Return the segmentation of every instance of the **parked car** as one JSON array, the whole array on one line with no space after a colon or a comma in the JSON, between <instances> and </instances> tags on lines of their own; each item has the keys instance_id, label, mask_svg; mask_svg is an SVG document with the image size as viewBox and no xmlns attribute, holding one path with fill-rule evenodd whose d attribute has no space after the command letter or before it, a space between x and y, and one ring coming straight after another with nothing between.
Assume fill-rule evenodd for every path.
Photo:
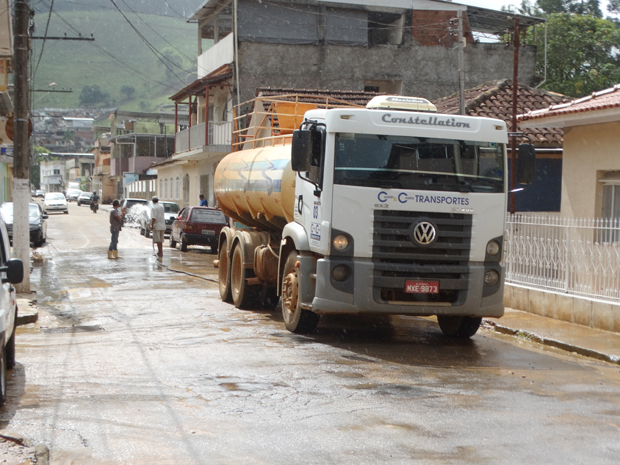
<instances>
[{"instance_id":1,"label":"parked car","mask_svg":"<svg viewBox=\"0 0 620 465\"><path fill-rule=\"evenodd\" d=\"M34 197L39 197L44 198L45 194L46 193L42 190L37 190L36 189Z\"/></svg>"},{"instance_id":2,"label":"parked car","mask_svg":"<svg viewBox=\"0 0 620 465\"><path fill-rule=\"evenodd\" d=\"M29 203L29 215L30 241L36 248L41 246L46 242L47 222L48 215L43 213L43 211L39 204L35 203ZM13 216L14 206L13 202L4 202L0 208L0 213L5 224L10 242L12 242L13 236Z\"/></svg>"},{"instance_id":3,"label":"parked car","mask_svg":"<svg viewBox=\"0 0 620 465\"><path fill-rule=\"evenodd\" d=\"M120 201L120 209L126 209L126 215L123 220L123 225L128 224L135 224L134 226L140 223L140 218L145 210L147 206L147 199L132 198L128 198Z\"/></svg>"},{"instance_id":4,"label":"parked car","mask_svg":"<svg viewBox=\"0 0 620 465\"><path fill-rule=\"evenodd\" d=\"M77 204L78 206L85 205L90 205L92 200L93 194L89 192L83 192L78 196L77 200Z\"/></svg>"},{"instance_id":5,"label":"parked car","mask_svg":"<svg viewBox=\"0 0 620 465\"><path fill-rule=\"evenodd\" d=\"M66 199L68 202L71 201L77 201L77 199L82 192L80 189L68 189L66 195Z\"/></svg>"},{"instance_id":6,"label":"parked car","mask_svg":"<svg viewBox=\"0 0 620 465\"><path fill-rule=\"evenodd\" d=\"M12 284L21 284L23 277L23 263L18 259L10 259L10 247L8 234L3 220L0 219L0 277L1 281L0 290L0 342L2 343L0 347L0 405L4 404L6 400L7 386L7 380L6 371L15 367L15 326L17 314L16 291Z\"/></svg>"},{"instance_id":7,"label":"parked car","mask_svg":"<svg viewBox=\"0 0 620 465\"><path fill-rule=\"evenodd\" d=\"M64 195L58 192L45 194L43 206L43 211L47 214L54 212L61 211L66 214L68 214L68 205Z\"/></svg>"},{"instance_id":8,"label":"parked car","mask_svg":"<svg viewBox=\"0 0 620 465\"><path fill-rule=\"evenodd\" d=\"M172 230L170 234L170 247L175 248L178 241L179 242L181 251L185 252L190 245L209 245L212 253L217 253L219 236L222 227L227 226L227 218L221 211L210 207L187 207L181 211L172 226Z\"/></svg>"},{"instance_id":9,"label":"parked car","mask_svg":"<svg viewBox=\"0 0 620 465\"><path fill-rule=\"evenodd\" d=\"M177 203L165 201L158 201L164 208L164 214L166 226L165 234L170 234L172 230L172 226L178 215L180 208ZM150 231L149 229L151 221L151 217L150 212L153 204L150 200L147 205L148 208L144 210L142 215L140 217L140 234L150 238Z\"/></svg>"}]
</instances>

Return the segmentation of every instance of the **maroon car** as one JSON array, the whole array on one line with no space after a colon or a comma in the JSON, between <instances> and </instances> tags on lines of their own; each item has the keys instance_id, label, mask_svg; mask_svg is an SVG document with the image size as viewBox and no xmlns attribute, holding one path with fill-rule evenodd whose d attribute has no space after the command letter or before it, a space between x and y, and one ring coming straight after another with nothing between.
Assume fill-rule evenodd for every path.
<instances>
[{"instance_id":1,"label":"maroon car","mask_svg":"<svg viewBox=\"0 0 620 465\"><path fill-rule=\"evenodd\" d=\"M222 227L227 226L227 218L221 211L210 207L196 207L183 208L172 225L172 230L170 234L170 247L175 248L178 241L179 242L181 251L186 252L189 245L207 245L211 247L212 253L217 253L219 236Z\"/></svg>"}]
</instances>

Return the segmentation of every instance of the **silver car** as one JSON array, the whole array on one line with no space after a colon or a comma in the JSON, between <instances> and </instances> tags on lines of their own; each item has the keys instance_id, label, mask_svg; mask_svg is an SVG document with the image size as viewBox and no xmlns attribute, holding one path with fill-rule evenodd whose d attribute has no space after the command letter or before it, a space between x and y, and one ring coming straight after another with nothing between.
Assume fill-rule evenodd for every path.
<instances>
[{"instance_id":1,"label":"silver car","mask_svg":"<svg viewBox=\"0 0 620 465\"><path fill-rule=\"evenodd\" d=\"M62 212L68 215L68 206L67 201L65 197L62 193L56 192L54 193L46 193L44 198L43 207L44 212L47 214L51 212Z\"/></svg>"}]
</instances>

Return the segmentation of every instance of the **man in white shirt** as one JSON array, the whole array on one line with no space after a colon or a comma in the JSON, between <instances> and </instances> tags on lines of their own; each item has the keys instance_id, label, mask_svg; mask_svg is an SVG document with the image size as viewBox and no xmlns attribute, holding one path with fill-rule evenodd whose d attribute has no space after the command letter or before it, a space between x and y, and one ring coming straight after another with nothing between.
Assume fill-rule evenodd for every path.
<instances>
[{"instance_id":1,"label":"man in white shirt","mask_svg":"<svg viewBox=\"0 0 620 465\"><path fill-rule=\"evenodd\" d=\"M160 204L157 196L152 197L151 218L151 228L153 232L153 242L157 245L158 251L157 256L159 261L161 261L163 257L163 246L164 234L166 226L165 224L164 207Z\"/></svg>"}]
</instances>

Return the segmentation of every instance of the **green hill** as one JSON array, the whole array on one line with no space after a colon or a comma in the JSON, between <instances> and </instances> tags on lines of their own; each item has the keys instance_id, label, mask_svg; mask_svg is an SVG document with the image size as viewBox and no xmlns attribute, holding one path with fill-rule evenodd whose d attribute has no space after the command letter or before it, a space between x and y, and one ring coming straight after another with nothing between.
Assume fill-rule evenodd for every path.
<instances>
[{"instance_id":1,"label":"green hill","mask_svg":"<svg viewBox=\"0 0 620 465\"><path fill-rule=\"evenodd\" d=\"M144 41L118 11L104 10L52 13L47 36L52 37L57 36L77 37L79 32L84 38L93 35L96 41L48 40L34 40L30 64L32 73L36 72L30 87L34 89L47 89L50 83L56 83L55 90L71 89L74 93L57 93L33 92L32 108L73 108L84 107L85 100L80 101L80 96L85 87L90 91L83 94L91 107L118 107L128 110L149 111L156 110L159 105L172 103L167 98L195 79L197 46L196 41L196 25L186 23L183 19L157 15L125 13L127 17L142 36ZM48 14L36 14L35 19L35 36L44 36ZM37 67L42 46L43 54ZM100 91L98 96L94 86L98 86ZM157 50L157 56L150 48Z\"/></svg>"}]
</instances>

